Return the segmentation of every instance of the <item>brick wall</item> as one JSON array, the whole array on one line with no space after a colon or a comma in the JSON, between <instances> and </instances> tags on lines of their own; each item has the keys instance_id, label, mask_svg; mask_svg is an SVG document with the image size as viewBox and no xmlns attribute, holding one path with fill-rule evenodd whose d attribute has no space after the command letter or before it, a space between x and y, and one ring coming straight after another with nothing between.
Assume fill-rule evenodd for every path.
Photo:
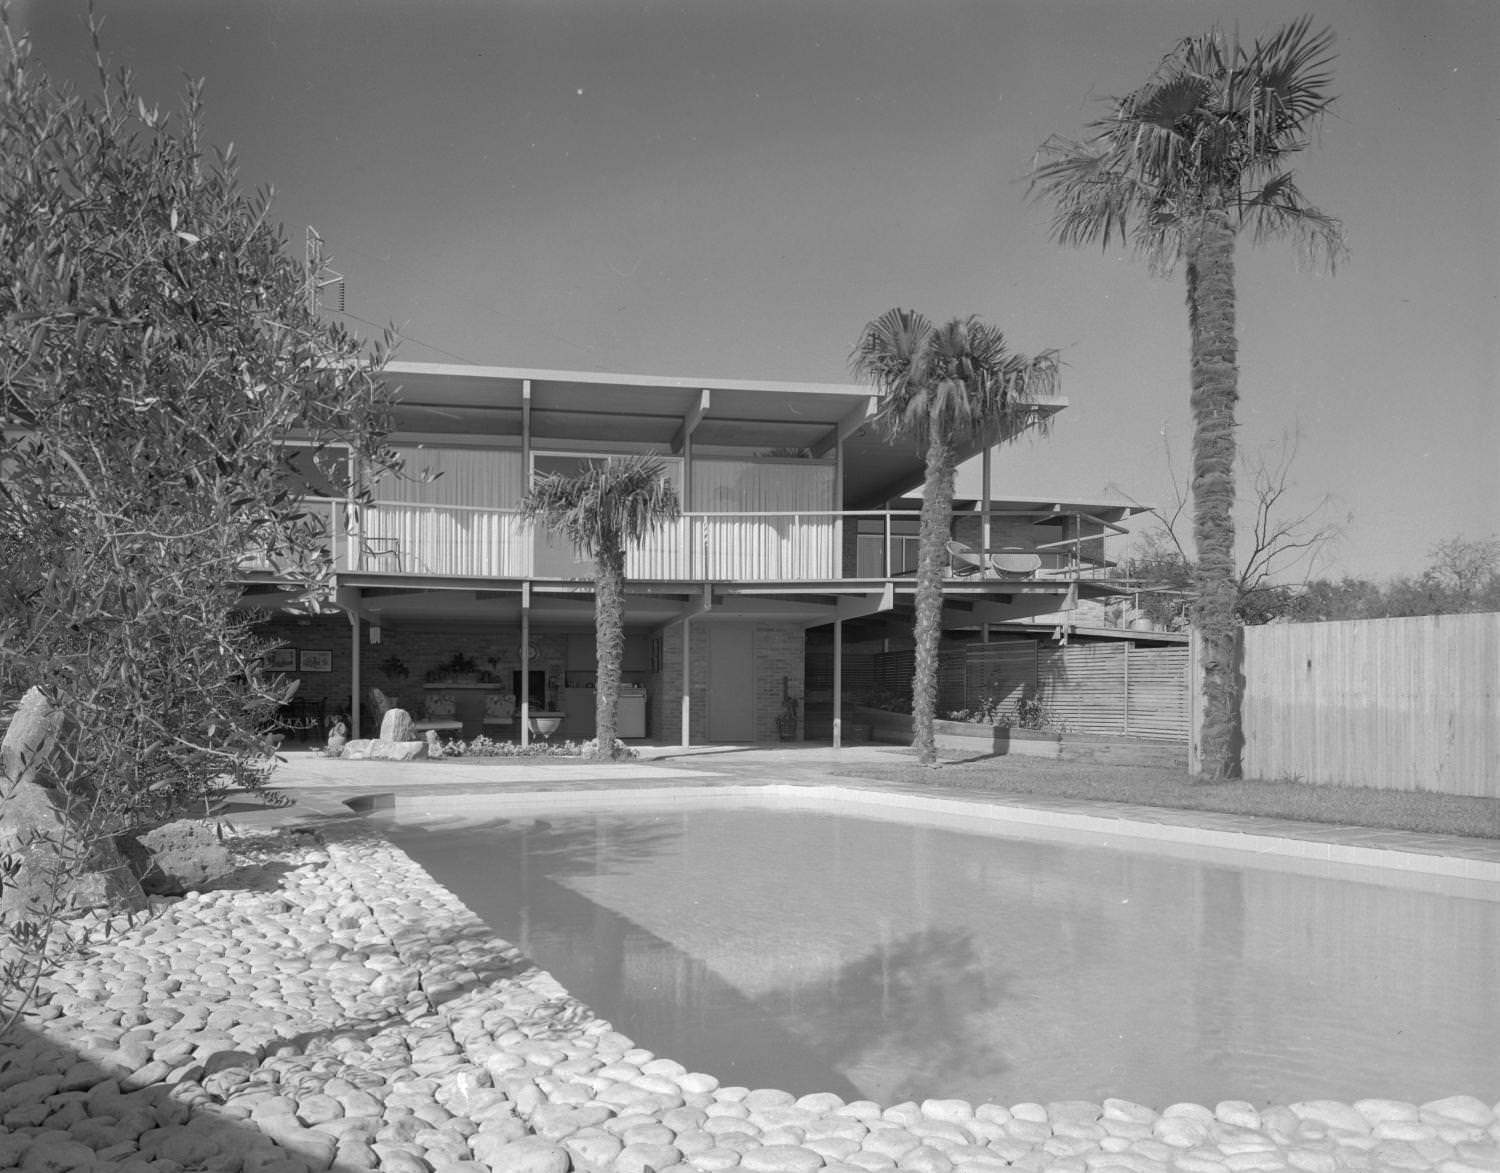
<instances>
[{"instance_id":1,"label":"brick wall","mask_svg":"<svg viewBox=\"0 0 1500 1173\"><path fill-rule=\"evenodd\" d=\"M801 697L804 674L805 634L800 624L755 623L753 639L754 718L752 735L758 743L778 740L776 719L783 706L783 677L795 696ZM650 732L654 739L672 743L681 741L682 643L683 626L677 623L662 632L662 667L649 683ZM706 693L712 682L708 659L708 635L704 622L690 623L690 736L696 745L706 741ZM800 719L798 737L803 733Z\"/></svg>"},{"instance_id":2,"label":"brick wall","mask_svg":"<svg viewBox=\"0 0 1500 1173\"><path fill-rule=\"evenodd\" d=\"M423 686L427 673L450 661L459 651L477 663L479 670L493 673L500 683L510 685L512 672L520 668L519 633L513 626L488 626L470 623L404 619L381 624L381 644L369 644L367 623L360 625L361 701L368 706L370 688L379 688L401 707L420 717L426 696ZM287 674L301 680L298 697L326 701L328 714L349 712L352 682L352 627L343 613L305 618L281 614L270 617L260 627L262 635L293 649L329 651L331 655L331 672L307 672L300 668ZM530 669L546 671L548 687L563 687L567 651L566 634L534 633L531 640L539 653L530 661ZM535 705L546 703L545 698L532 698ZM364 735L373 736L376 731L366 727ZM393 662L399 660L404 676Z\"/></svg>"}]
</instances>

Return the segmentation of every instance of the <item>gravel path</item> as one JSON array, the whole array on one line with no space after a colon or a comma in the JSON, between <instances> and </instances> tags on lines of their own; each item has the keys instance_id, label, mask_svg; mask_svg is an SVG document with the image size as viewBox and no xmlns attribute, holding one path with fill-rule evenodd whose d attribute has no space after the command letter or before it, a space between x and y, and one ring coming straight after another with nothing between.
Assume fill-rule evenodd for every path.
<instances>
[{"instance_id":1,"label":"gravel path","mask_svg":"<svg viewBox=\"0 0 1500 1173\"><path fill-rule=\"evenodd\" d=\"M1070 1173L1393 1170L1484 1173L1500 1171L1498 1107L1461 1095L1423 1105L1382 1100L1310 1102L1258 1110L1247 1102L1151 1108L1123 1101L974 1106L954 1099L894 1106L731 1086L634 1046L488 929L403 853L357 826L328 827L326 842L290 833L234 840L251 866L229 887L155 903L151 914L113 932L51 979L39 1009L0 1054L0 1170L208 1173L388 1170L398 1173L679 1173L739 1168L754 1173L859 1173L893 1168L918 1173L980 1173L1008 1169Z\"/></svg>"}]
</instances>

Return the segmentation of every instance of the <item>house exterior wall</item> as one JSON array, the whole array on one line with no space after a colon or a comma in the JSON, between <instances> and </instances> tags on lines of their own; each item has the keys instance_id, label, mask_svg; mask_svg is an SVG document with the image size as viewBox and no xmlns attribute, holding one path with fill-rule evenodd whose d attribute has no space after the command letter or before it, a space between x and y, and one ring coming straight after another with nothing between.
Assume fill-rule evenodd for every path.
<instances>
[{"instance_id":1,"label":"house exterior wall","mask_svg":"<svg viewBox=\"0 0 1500 1173\"><path fill-rule=\"evenodd\" d=\"M753 628L754 738L757 742L778 740L776 720L783 708L783 680L800 702L804 672L805 636L801 624L759 622L748 625ZM681 740L682 651L683 624L674 624L661 633L662 666L648 687L649 720L653 738L671 743ZM709 659L708 624L690 620L690 737L695 744L706 741L707 711L706 695L714 682ZM799 719L797 738L802 736L803 725Z\"/></svg>"}]
</instances>

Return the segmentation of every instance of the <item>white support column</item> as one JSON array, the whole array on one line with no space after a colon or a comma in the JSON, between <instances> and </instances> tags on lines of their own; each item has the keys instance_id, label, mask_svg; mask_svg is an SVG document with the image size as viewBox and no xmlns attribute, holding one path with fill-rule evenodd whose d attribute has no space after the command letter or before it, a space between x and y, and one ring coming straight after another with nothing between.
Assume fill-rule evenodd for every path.
<instances>
[{"instance_id":1,"label":"white support column","mask_svg":"<svg viewBox=\"0 0 1500 1173\"><path fill-rule=\"evenodd\" d=\"M692 615L685 615L681 621L682 633L682 651L680 713L680 744L684 749L691 745L690 723L691 711L691 623Z\"/></svg>"},{"instance_id":2,"label":"white support column","mask_svg":"<svg viewBox=\"0 0 1500 1173\"><path fill-rule=\"evenodd\" d=\"M530 744L530 728L529 724L530 710L529 679L530 653L530 604L531 584L523 581L521 600L521 631L519 652L520 674L520 693L519 702L520 724L520 744L524 748Z\"/></svg>"},{"instance_id":3,"label":"white support column","mask_svg":"<svg viewBox=\"0 0 1500 1173\"><path fill-rule=\"evenodd\" d=\"M833 705L832 744L835 749L841 748L842 679L843 639L842 630L844 621L840 618L833 623Z\"/></svg>"},{"instance_id":4,"label":"white support column","mask_svg":"<svg viewBox=\"0 0 1500 1173\"><path fill-rule=\"evenodd\" d=\"M985 447L982 457L982 482L981 549L986 552L992 549L991 538L991 501L992 495L991 480L993 447Z\"/></svg>"},{"instance_id":5,"label":"white support column","mask_svg":"<svg viewBox=\"0 0 1500 1173\"><path fill-rule=\"evenodd\" d=\"M361 738L360 700L361 688L361 624L359 614L351 610L348 615L351 624L352 634L351 661L351 738L356 739Z\"/></svg>"},{"instance_id":6,"label":"white support column","mask_svg":"<svg viewBox=\"0 0 1500 1173\"><path fill-rule=\"evenodd\" d=\"M835 573L834 577L841 579L845 577L845 537L844 456L844 445L841 436L835 446L835 509L833 562ZM856 551L858 540L857 535L855 539ZM859 530L856 524L856 535Z\"/></svg>"}]
</instances>

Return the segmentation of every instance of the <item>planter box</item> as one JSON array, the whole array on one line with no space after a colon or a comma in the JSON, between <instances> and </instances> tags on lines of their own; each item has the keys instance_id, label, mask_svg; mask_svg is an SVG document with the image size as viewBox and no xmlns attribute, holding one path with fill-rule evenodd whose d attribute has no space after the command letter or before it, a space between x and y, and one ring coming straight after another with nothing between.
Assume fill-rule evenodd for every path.
<instances>
[{"instance_id":1,"label":"planter box","mask_svg":"<svg viewBox=\"0 0 1500 1173\"><path fill-rule=\"evenodd\" d=\"M981 756L1024 756L1177 769L1187 769L1187 746L1179 743L1062 734L1054 731L1021 729L942 720L934 722L935 741L938 749ZM859 721L870 725L874 742L909 746L912 739L912 716L861 707L855 710Z\"/></svg>"}]
</instances>

